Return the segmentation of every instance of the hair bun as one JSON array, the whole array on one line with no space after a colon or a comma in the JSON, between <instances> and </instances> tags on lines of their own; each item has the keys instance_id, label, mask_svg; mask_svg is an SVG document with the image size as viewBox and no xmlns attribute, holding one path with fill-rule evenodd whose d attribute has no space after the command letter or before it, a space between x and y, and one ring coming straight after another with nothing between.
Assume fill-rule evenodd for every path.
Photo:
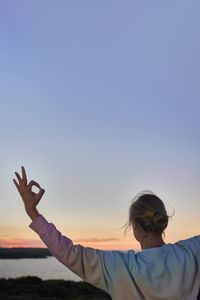
<instances>
[{"instance_id":1,"label":"hair bun","mask_svg":"<svg viewBox=\"0 0 200 300\"><path fill-rule=\"evenodd\" d=\"M154 211L153 218L154 223L159 223L157 222L161 223L159 222L164 221L166 220L166 216L161 212L160 211L156 211L155 213Z\"/></svg>"},{"instance_id":2,"label":"hair bun","mask_svg":"<svg viewBox=\"0 0 200 300\"><path fill-rule=\"evenodd\" d=\"M161 218L163 215L160 211L156 211L155 213L154 211L153 218L155 221Z\"/></svg>"},{"instance_id":3,"label":"hair bun","mask_svg":"<svg viewBox=\"0 0 200 300\"><path fill-rule=\"evenodd\" d=\"M164 215L163 212L159 211L155 211L157 212L154 212L153 217L153 221L154 225L152 226L153 231L155 231L164 230L166 227L168 222L168 218L167 215Z\"/></svg>"}]
</instances>

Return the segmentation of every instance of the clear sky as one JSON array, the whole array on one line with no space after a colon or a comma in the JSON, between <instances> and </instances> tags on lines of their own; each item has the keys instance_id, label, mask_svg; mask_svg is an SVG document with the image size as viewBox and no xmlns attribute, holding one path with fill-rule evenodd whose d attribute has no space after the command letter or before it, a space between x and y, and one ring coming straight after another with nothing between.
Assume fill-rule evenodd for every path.
<instances>
[{"instance_id":1,"label":"clear sky","mask_svg":"<svg viewBox=\"0 0 200 300\"><path fill-rule=\"evenodd\" d=\"M38 181L46 191L38 207L39 211L63 233L76 242L98 248L107 249L135 249L139 246L130 233L125 239L120 228L127 221L129 204L134 196L142 190L149 189L156 193L164 202L169 214L176 212L166 231L166 242L174 242L200 233L199 203L200 165L200 37L200 0L147 1L85 0L69 1L37 0L25 1L3 0L0 4L0 134L1 138L0 157L0 197L1 201L0 220L0 246L28 246L43 245L36 234L28 227L30 220L25 211L12 180L15 171L20 171L21 164L26 167L28 178Z\"/></svg>"}]
</instances>

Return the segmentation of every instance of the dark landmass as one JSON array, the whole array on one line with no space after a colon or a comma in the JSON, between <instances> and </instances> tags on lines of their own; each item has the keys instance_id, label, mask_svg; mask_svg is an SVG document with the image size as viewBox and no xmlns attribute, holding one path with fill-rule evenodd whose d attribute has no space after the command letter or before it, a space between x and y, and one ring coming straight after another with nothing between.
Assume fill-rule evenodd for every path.
<instances>
[{"instance_id":1,"label":"dark landmass","mask_svg":"<svg viewBox=\"0 0 200 300\"><path fill-rule=\"evenodd\" d=\"M9 259L28 258L45 258L48 256L52 256L52 255L47 248L0 248L0 259Z\"/></svg>"},{"instance_id":2,"label":"dark landmass","mask_svg":"<svg viewBox=\"0 0 200 300\"><path fill-rule=\"evenodd\" d=\"M0 278L0 299L7 300L63 300L61 299L70 300L111 300L111 297L107 293L84 282L80 282L60 280L43 280L37 277L33 276L27 276L14 279L10 279ZM197 299L200 300L200 292Z\"/></svg>"},{"instance_id":3,"label":"dark landmass","mask_svg":"<svg viewBox=\"0 0 200 300\"><path fill-rule=\"evenodd\" d=\"M33 276L26 277L22 277L14 279L10 279L0 278L0 299L7 300L63 300L61 299L70 300L111 300L111 298L108 294L101 290L92 286L89 284L84 282L80 282L60 280L43 280L37 277Z\"/></svg>"}]
</instances>

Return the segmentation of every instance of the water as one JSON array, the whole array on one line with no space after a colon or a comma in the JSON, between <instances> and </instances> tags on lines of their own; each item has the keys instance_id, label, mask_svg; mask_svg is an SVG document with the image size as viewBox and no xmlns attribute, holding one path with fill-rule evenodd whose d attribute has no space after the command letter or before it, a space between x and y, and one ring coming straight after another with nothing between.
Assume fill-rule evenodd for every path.
<instances>
[{"instance_id":1,"label":"water","mask_svg":"<svg viewBox=\"0 0 200 300\"><path fill-rule=\"evenodd\" d=\"M71 271L57 260L55 257L50 256L50 257L39 259L0 259L0 277L9 278L15 278L23 276L37 276L44 280L49 279L62 279L67 280L82 281L82 279Z\"/></svg>"}]
</instances>

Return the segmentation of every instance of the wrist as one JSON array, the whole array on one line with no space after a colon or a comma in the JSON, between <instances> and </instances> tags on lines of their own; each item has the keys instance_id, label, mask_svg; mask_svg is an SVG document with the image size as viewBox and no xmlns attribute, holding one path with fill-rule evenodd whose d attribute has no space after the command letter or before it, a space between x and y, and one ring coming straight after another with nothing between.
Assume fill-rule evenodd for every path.
<instances>
[{"instance_id":1,"label":"wrist","mask_svg":"<svg viewBox=\"0 0 200 300\"><path fill-rule=\"evenodd\" d=\"M33 208L28 208L27 207L26 212L33 222L40 214L36 208L37 207Z\"/></svg>"}]
</instances>

